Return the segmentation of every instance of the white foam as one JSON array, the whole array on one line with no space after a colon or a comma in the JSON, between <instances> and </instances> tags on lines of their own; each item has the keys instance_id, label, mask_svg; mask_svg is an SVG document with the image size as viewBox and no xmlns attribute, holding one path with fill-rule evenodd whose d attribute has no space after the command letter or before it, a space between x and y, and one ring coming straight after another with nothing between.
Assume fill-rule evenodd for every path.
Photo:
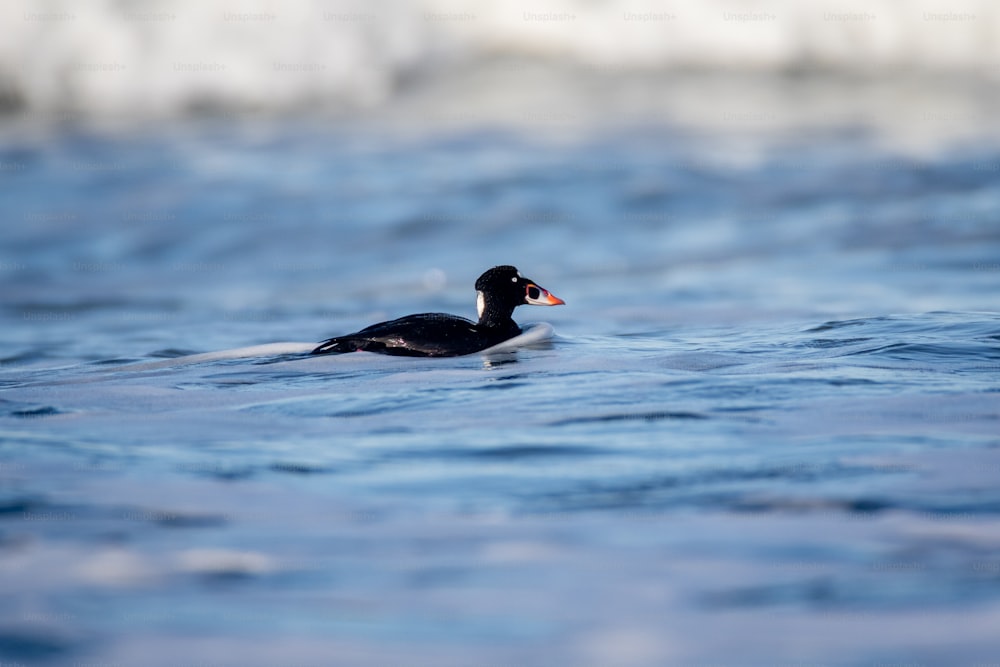
<instances>
[{"instance_id":1,"label":"white foam","mask_svg":"<svg viewBox=\"0 0 1000 667\"><path fill-rule=\"evenodd\" d=\"M271 110L332 105L366 108L391 100L399 81L414 81L410 73L432 74L495 57L556 62L587 67L665 70L696 67L732 70L787 70L810 65L833 71L890 72L900 68L991 72L1000 57L1000 4L984 0L894 2L890 0L770 0L764 3L705 0L695 3L593 2L589 0L553 0L529 6L497 0L470 2L439 0L398 1L298 0L280 3L234 3L222 0L173 0L168 3L137 4L108 0L79 3L52 1L0 3L0 25L11 26L0 43L0 87L34 111L156 116L209 107Z\"/></svg>"}]
</instances>

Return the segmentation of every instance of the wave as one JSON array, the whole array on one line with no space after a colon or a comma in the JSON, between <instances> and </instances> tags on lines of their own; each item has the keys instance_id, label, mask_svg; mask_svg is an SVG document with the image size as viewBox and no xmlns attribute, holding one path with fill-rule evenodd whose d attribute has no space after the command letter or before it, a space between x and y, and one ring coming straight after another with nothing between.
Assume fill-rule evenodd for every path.
<instances>
[{"instance_id":1,"label":"wave","mask_svg":"<svg viewBox=\"0 0 1000 667\"><path fill-rule=\"evenodd\" d=\"M121 114L147 116L222 109L270 111L306 108L372 108L392 100L400 91L460 68L500 60L515 68L537 60L615 74L629 70L661 72L696 68L738 71L798 71L809 68L848 72L892 72L903 69L989 73L1000 58L1000 6L987 0L966 0L946 5L930 0L902 3L865 0L773 1L763 4L717 0L694 3L591 2L587 0L552 0L527 6L499 0L459 3L438 0L351 2L312 1L236 3L219 0L179 0L139 3L99 0L84 4L55 0L0 4L0 25L7 27L0 43L0 105L10 110L91 115Z\"/></svg>"},{"instance_id":2,"label":"wave","mask_svg":"<svg viewBox=\"0 0 1000 667\"><path fill-rule=\"evenodd\" d=\"M308 355L318 344L314 342L279 342L273 343L173 357L163 360L118 366L105 370L105 372L132 371L142 371L177 368L186 365L223 361L275 357L294 355ZM518 348L542 343L552 338L555 329L548 323L540 322L529 326L521 334L480 352L482 356L512 351Z\"/></svg>"},{"instance_id":3,"label":"wave","mask_svg":"<svg viewBox=\"0 0 1000 667\"><path fill-rule=\"evenodd\" d=\"M832 321L804 330L805 338L797 343L797 348L813 350L816 356L850 358L857 363L886 362L913 362L952 372L977 372L990 373L998 370L1000 357L1000 316L995 313L963 313L938 311L919 315L896 315ZM822 337L812 337L821 332Z\"/></svg>"},{"instance_id":4,"label":"wave","mask_svg":"<svg viewBox=\"0 0 1000 667\"><path fill-rule=\"evenodd\" d=\"M303 355L307 354L316 347L316 343L302 342L280 342L246 347L194 354L171 358L158 361L133 364L106 369L106 372L155 370L167 368L174 368L194 364L233 360L260 358L288 355Z\"/></svg>"}]
</instances>

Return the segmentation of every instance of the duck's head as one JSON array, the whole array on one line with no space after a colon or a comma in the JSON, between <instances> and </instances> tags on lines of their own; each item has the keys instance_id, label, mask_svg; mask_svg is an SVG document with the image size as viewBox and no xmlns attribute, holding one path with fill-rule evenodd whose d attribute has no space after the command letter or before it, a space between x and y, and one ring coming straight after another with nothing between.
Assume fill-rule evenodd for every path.
<instances>
[{"instance_id":1,"label":"duck's head","mask_svg":"<svg viewBox=\"0 0 1000 667\"><path fill-rule=\"evenodd\" d=\"M480 325L493 326L505 325L510 320L514 309L520 305L531 305L550 306L561 305L565 302L538 285L532 280L521 275L514 266L505 265L494 267L485 272L476 280L475 287L477 294L477 308Z\"/></svg>"}]
</instances>

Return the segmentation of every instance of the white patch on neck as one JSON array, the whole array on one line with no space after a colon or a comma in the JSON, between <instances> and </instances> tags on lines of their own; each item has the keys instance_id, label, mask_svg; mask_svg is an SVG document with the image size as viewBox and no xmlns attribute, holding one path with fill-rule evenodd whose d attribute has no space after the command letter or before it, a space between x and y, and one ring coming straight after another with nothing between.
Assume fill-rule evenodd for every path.
<instances>
[{"instance_id":1,"label":"white patch on neck","mask_svg":"<svg viewBox=\"0 0 1000 667\"><path fill-rule=\"evenodd\" d=\"M485 294L481 291L477 291L477 307L478 317L481 319L485 310Z\"/></svg>"}]
</instances>

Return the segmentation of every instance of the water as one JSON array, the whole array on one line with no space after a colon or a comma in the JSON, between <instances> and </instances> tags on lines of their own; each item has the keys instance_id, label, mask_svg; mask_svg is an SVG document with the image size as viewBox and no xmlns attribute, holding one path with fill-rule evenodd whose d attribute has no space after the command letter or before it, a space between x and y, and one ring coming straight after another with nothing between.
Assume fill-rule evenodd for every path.
<instances>
[{"instance_id":1,"label":"water","mask_svg":"<svg viewBox=\"0 0 1000 667\"><path fill-rule=\"evenodd\" d=\"M3 339L0 373L0 658L7 664L620 664L990 664L1000 656L1000 429L1000 184L994 143L939 142L917 152L848 126L810 133L688 131L633 119L616 125L438 127L396 123L179 123L114 132L70 126L55 132L6 132L1 149ZM553 339L511 351L449 359L411 359L362 354L315 358L273 352L189 363L182 356L286 341L308 343L413 311L474 312L473 281L485 268L509 262L568 302L564 308L517 310L519 323L551 322Z\"/></svg>"}]
</instances>

